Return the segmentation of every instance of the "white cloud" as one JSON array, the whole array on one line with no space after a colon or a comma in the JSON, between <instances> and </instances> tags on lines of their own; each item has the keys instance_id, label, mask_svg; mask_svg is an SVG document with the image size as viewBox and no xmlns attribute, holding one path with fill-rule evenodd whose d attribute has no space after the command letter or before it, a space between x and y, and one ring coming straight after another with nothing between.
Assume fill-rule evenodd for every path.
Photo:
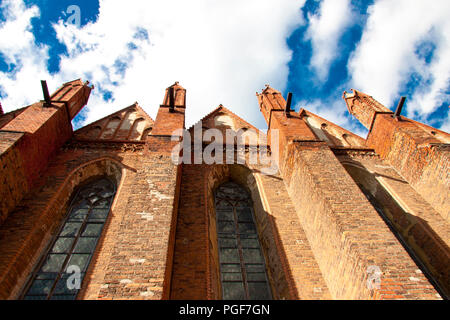
<instances>
[{"instance_id":1,"label":"white cloud","mask_svg":"<svg viewBox=\"0 0 450 320\"><path fill-rule=\"evenodd\" d=\"M44 46L37 46L34 42L34 36L31 31L30 19L39 15L39 9L35 6L27 9L21 1L6 0L1 3L0 7L7 20L0 24L0 50L7 64L18 66L19 71L12 73L6 73L0 72L0 90L4 91L8 94L7 98L2 100L2 104L5 111L13 110L31 103L42 98L42 92L39 80L49 78L46 63L48 56L48 48Z\"/></svg>"},{"instance_id":2,"label":"white cloud","mask_svg":"<svg viewBox=\"0 0 450 320\"><path fill-rule=\"evenodd\" d=\"M369 94L391 109L395 106L399 91L403 88L414 73L429 81L421 83L415 90L414 95L407 101L409 117L420 114L424 116L431 113L444 102L450 100L448 93L450 74L450 21L448 17L450 10L450 2L446 0L435 0L431 1L423 0L378 0L368 9L369 17L361 41L349 62L348 66L352 77L352 86ZM436 46L432 60L428 63L417 51L418 47L425 42L430 42Z\"/></svg>"},{"instance_id":3,"label":"white cloud","mask_svg":"<svg viewBox=\"0 0 450 320\"><path fill-rule=\"evenodd\" d=\"M248 119L257 119L259 126L263 123L254 93L268 83L282 91L286 84L291 53L286 43L286 38L302 21L301 8L305 1L287 0L274 2L269 0L255 0L243 1L233 0L214 2L206 0L186 1L181 0L163 1L145 1L129 0L125 2L100 0L99 16L96 22L87 25L80 29L62 22L54 25L59 40L68 47L69 56L61 59L60 72L53 76L43 73L49 80L49 87L54 88L62 82L81 77L94 83L98 89L93 91L88 106L87 123L131 104L137 100L151 116L155 117L166 87L177 81L187 89L187 125L192 124L221 103ZM28 64L18 72L16 81L0 79L0 85L5 88L10 97L3 101L4 106L11 109L22 106L27 98L10 88L14 84L24 92L24 84L31 82L40 90L37 75ZM16 52L20 56L36 49L31 38L24 42L25 49ZM39 68L45 65L46 47L38 52ZM105 102L101 94L106 91L113 92L114 101ZM125 72L117 71L117 61L127 64ZM137 33L144 34L143 29L148 33L148 37L134 37ZM29 27L29 18L20 31ZM133 51L129 46L132 41L137 48ZM34 10L28 15L37 15ZM40 99L41 92L34 99ZM30 80L22 80L30 75Z\"/></svg>"},{"instance_id":4,"label":"white cloud","mask_svg":"<svg viewBox=\"0 0 450 320\"><path fill-rule=\"evenodd\" d=\"M340 38L345 30L351 23L353 19L353 15L351 9L350 0L324 0L320 6L319 12L315 15L311 15L309 18L310 23L307 32L307 38L311 40L313 53L310 64L316 73L319 80L322 81L326 80L332 62L339 55L338 46Z\"/></svg>"}]
</instances>

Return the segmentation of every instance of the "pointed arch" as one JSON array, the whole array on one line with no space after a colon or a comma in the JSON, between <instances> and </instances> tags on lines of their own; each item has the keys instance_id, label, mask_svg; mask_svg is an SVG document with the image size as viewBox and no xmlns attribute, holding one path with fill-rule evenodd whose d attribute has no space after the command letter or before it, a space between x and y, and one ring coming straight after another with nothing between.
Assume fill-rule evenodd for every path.
<instances>
[{"instance_id":1,"label":"pointed arch","mask_svg":"<svg viewBox=\"0 0 450 320\"><path fill-rule=\"evenodd\" d=\"M67 300L75 300L78 293L102 232L105 223L108 217L117 188L114 182L106 176L92 178L75 191L63 222L59 230L35 269L23 294L23 300L42 300L46 299Z\"/></svg>"},{"instance_id":2,"label":"pointed arch","mask_svg":"<svg viewBox=\"0 0 450 320\"><path fill-rule=\"evenodd\" d=\"M9 285L0 281L0 286L9 286L8 292L11 298L16 299L23 298L32 279L31 275L38 268L39 264L48 252L56 234L58 234L59 230L69 213L71 203L80 187L100 178L107 178L115 187L117 191L116 196L111 204L111 210L114 210L123 180L126 173L125 166L117 159L109 157L100 157L81 163L70 171L66 176L64 180L51 187L52 191L52 195L45 208L37 207L33 215L33 224L25 226L28 231L24 231L25 236L10 244L12 250L17 253L3 271L10 275L13 272L15 279L9 279ZM41 225L46 225L46 232L42 233ZM42 192L47 192L49 188L44 188ZM38 204L30 203L33 207ZM86 284L82 284L82 291ZM30 262L24 264L23 261ZM41 197L38 193L37 198Z\"/></svg>"},{"instance_id":3,"label":"pointed arch","mask_svg":"<svg viewBox=\"0 0 450 320\"><path fill-rule=\"evenodd\" d=\"M250 194L243 188L236 183L230 181L222 184L215 190L215 204L218 241L220 278L223 300L247 300L251 299L264 300L272 297L265 264L265 260L262 252L257 229L254 218L253 207Z\"/></svg>"},{"instance_id":4,"label":"pointed arch","mask_svg":"<svg viewBox=\"0 0 450 320\"><path fill-rule=\"evenodd\" d=\"M218 223L218 213L216 209L216 199L215 195L222 184L231 182L239 186L240 190L249 196L248 208L250 208L253 215L257 238L260 243L261 255L264 261L266 272L271 299L280 299L291 298L295 299L297 295L296 290L291 280L290 270L286 263L287 260L284 252L278 245L280 241L278 233L274 224L273 218L270 213L265 210L262 186L258 183L254 171L245 165L236 164L232 165L219 165L211 166L209 171L205 175L205 179L204 183L206 212L205 220L207 226L205 235L207 240L206 260L207 284L208 299L220 299L224 298L219 254L220 248L219 244Z\"/></svg>"}]
</instances>

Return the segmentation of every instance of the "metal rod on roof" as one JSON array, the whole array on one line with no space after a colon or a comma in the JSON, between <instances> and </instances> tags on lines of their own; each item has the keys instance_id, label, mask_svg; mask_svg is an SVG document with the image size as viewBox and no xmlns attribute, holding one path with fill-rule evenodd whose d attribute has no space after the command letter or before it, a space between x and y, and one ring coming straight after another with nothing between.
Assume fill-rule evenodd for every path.
<instances>
[{"instance_id":1,"label":"metal rod on roof","mask_svg":"<svg viewBox=\"0 0 450 320\"><path fill-rule=\"evenodd\" d=\"M293 93L289 92L287 98L286 106L285 108L285 112L286 116L290 116L290 114L291 108L290 110L292 99L292 94Z\"/></svg>"},{"instance_id":2,"label":"metal rod on roof","mask_svg":"<svg viewBox=\"0 0 450 320\"><path fill-rule=\"evenodd\" d=\"M395 112L394 115L395 118L399 118L401 114L404 103L406 99L406 97L404 96L402 96L399 102Z\"/></svg>"},{"instance_id":3,"label":"metal rod on roof","mask_svg":"<svg viewBox=\"0 0 450 320\"><path fill-rule=\"evenodd\" d=\"M41 80L41 84L43 92L45 104L45 106L49 105L51 102L50 95L48 90L48 86L47 85L46 80Z\"/></svg>"}]
</instances>

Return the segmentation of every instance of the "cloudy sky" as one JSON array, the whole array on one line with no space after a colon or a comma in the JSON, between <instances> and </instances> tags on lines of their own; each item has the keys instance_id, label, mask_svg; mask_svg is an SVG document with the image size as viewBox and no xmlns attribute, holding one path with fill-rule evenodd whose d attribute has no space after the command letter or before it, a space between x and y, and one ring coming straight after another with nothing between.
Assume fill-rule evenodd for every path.
<instances>
[{"instance_id":1,"label":"cloudy sky","mask_svg":"<svg viewBox=\"0 0 450 320\"><path fill-rule=\"evenodd\" d=\"M61 83L80 78L96 85L86 108L74 119L74 126L78 128L137 101L154 119L166 87L177 81L187 89L187 123L188 127L221 103L259 128L266 128L265 122L259 111L255 94L268 84L284 93L292 92L296 109L303 107L363 136L367 133L348 113L341 93L353 87L369 94L393 110L401 95L407 96L404 115L450 132L450 0L225 0L221 1L205 0L131 0L123 1L101 0L0 0L0 100L6 112L42 99L40 80L47 79L50 91L54 91Z\"/></svg>"}]
</instances>

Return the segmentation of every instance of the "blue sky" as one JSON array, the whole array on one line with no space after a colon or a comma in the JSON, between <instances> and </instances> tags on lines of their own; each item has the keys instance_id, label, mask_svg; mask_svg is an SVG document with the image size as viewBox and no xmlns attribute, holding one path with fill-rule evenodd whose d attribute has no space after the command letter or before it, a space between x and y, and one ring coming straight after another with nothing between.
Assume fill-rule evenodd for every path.
<instances>
[{"instance_id":1,"label":"blue sky","mask_svg":"<svg viewBox=\"0 0 450 320\"><path fill-rule=\"evenodd\" d=\"M99 0L1 0L0 5L0 101L7 112L41 99L40 79L47 79L50 90L54 90L62 83L79 77L96 85L87 106L74 121L75 127L79 127L132 104L136 101L154 118L166 87L178 80L188 91L187 125L191 125L221 103L256 126L264 129L265 123L259 111L255 95L267 83L284 93L293 92L293 103L297 109L303 107L363 136L367 131L348 113L341 92L354 88L368 93L392 110L402 95L408 96L403 114L449 132L450 76L450 2L446 0L433 0L433 7L426 0L282 0L278 1L254 0L241 1L235 0L220 1L192 0L147 1L131 0L124 2Z\"/></svg>"}]
</instances>

